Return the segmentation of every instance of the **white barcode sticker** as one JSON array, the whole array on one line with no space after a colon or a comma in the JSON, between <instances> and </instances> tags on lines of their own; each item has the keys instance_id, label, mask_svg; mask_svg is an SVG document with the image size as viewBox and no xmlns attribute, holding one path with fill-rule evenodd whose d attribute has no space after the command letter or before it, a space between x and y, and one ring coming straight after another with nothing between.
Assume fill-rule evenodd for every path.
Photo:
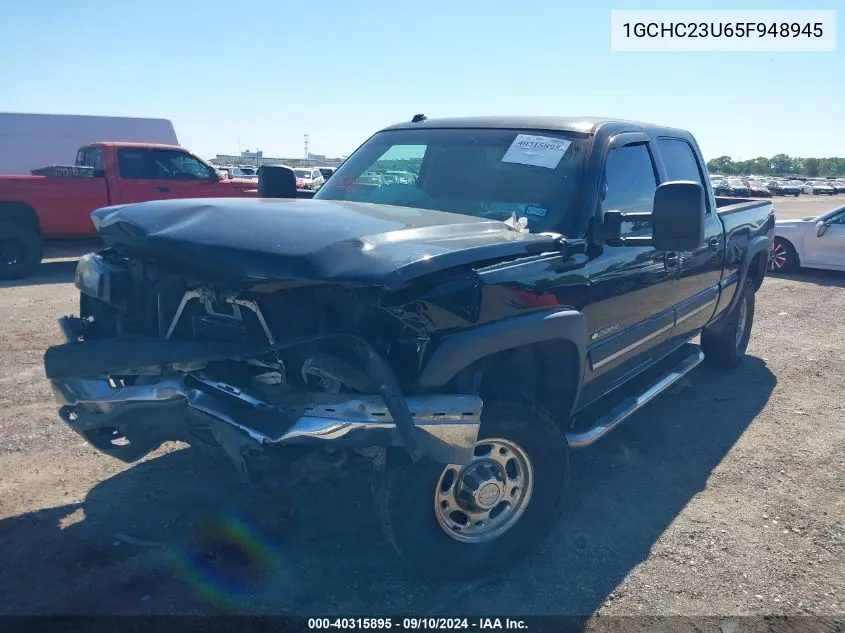
<instances>
[{"instance_id":1,"label":"white barcode sticker","mask_svg":"<svg viewBox=\"0 0 845 633\"><path fill-rule=\"evenodd\" d=\"M515 163L541 167L555 169L571 143L570 141L548 137L519 134L515 139L501 160L503 162Z\"/></svg>"}]
</instances>

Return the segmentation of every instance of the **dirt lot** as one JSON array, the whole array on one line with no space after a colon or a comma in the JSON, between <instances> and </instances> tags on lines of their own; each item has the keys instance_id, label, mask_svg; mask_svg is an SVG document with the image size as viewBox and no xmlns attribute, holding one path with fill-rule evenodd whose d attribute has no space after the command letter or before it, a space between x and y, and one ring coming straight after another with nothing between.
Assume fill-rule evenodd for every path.
<instances>
[{"instance_id":1,"label":"dirt lot","mask_svg":"<svg viewBox=\"0 0 845 633\"><path fill-rule=\"evenodd\" d=\"M543 550L510 574L473 583L433 584L406 578L378 529L361 480L355 477L281 493L244 489L179 446L168 446L149 459L128 467L96 452L58 422L40 361L45 347L60 340L55 318L75 311L77 296L71 284L74 249L65 248L44 264L38 278L0 286L0 402L0 535L4 552L0 570L0 613L213 613L223 611L262 613L550 614L699 615L812 614L840 617L845 613L845 359L841 322L845 307L845 274L806 272L791 277L767 279L757 298L757 312L748 356L738 370L725 374L699 367L675 392L657 399L598 445L573 454L573 490L564 517ZM813 215L843 202L810 197L777 202L780 217Z\"/></svg>"}]
</instances>

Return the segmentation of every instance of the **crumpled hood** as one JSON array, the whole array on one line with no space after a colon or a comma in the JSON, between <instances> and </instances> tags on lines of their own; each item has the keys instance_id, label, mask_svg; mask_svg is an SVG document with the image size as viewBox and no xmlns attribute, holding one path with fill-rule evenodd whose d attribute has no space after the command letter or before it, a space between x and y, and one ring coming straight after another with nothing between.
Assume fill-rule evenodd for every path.
<instances>
[{"instance_id":1,"label":"crumpled hood","mask_svg":"<svg viewBox=\"0 0 845 633\"><path fill-rule=\"evenodd\" d=\"M218 281L283 281L335 282L359 285L399 286L413 278L455 266L516 258L555 249L554 238L515 230L502 222L452 213L395 206L322 200L236 199L172 199L109 207L92 212L92 220L104 242L127 256L156 261L177 273Z\"/></svg>"}]
</instances>

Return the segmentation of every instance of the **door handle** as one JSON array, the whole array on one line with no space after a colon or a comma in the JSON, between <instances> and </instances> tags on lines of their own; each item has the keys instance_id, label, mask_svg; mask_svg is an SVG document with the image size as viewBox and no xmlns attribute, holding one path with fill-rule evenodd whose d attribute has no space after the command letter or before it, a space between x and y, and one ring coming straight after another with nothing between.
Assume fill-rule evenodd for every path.
<instances>
[{"instance_id":1,"label":"door handle","mask_svg":"<svg viewBox=\"0 0 845 633\"><path fill-rule=\"evenodd\" d=\"M171 189L167 186L159 186L158 189L159 192L169 192L170 190Z\"/></svg>"},{"instance_id":2,"label":"door handle","mask_svg":"<svg viewBox=\"0 0 845 633\"><path fill-rule=\"evenodd\" d=\"M721 237L712 237L708 243L708 247L710 252L718 252L721 244Z\"/></svg>"},{"instance_id":3,"label":"door handle","mask_svg":"<svg viewBox=\"0 0 845 633\"><path fill-rule=\"evenodd\" d=\"M670 269L675 268L678 264L679 259L677 252L669 251L665 253L665 268Z\"/></svg>"}]
</instances>

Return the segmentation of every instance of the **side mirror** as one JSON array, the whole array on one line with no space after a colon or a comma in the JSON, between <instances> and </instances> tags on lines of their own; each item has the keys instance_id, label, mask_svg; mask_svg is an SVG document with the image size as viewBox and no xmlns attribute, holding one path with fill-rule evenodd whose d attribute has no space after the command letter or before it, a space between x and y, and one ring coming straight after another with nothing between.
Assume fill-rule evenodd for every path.
<instances>
[{"instance_id":1,"label":"side mirror","mask_svg":"<svg viewBox=\"0 0 845 633\"><path fill-rule=\"evenodd\" d=\"M653 237L653 244L658 250L691 251L699 247L704 241L704 232L705 206L704 189L700 183L691 181L672 181L660 185L656 190L652 215Z\"/></svg>"},{"instance_id":2,"label":"side mirror","mask_svg":"<svg viewBox=\"0 0 845 633\"><path fill-rule=\"evenodd\" d=\"M827 231L830 225L823 221L819 221L816 226L817 226L817 237L822 237Z\"/></svg>"},{"instance_id":3,"label":"side mirror","mask_svg":"<svg viewBox=\"0 0 845 633\"><path fill-rule=\"evenodd\" d=\"M655 192L652 212L625 213L617 210L609 210L604 213L599 235L609 246L653 246L659 250L673 251L694 250L704 242L704 229L705 207L704 188L699 182L689 181L672 181L660 185ZM621 226L623 222L646 222L652 224L652 237L621 237Z\"/></svg>"},{"instance_id":4,"label":"side mirror","mask_svg":"<svg viewBox=\"0 0 845 633\"><path fill-rule=\"evenodd\" d=\"M294 171L289 167L278 165L262 165L258 171L258 196L261 198L297 198L296 177Z\"/></svg>"}]
</instances>

